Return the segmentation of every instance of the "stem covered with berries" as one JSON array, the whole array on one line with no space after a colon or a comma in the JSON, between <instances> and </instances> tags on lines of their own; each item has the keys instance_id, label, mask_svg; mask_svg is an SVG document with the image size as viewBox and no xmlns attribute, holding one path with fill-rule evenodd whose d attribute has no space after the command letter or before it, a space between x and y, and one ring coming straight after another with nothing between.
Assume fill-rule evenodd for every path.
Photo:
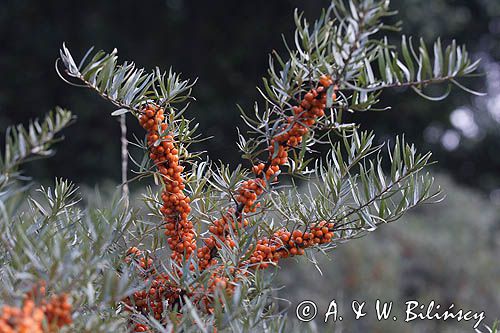
<instances>
[{"instance_id":1,"label":"stem covered with berries","mask_svg":"<svg viewBox=\"0 0 500 333\"><path fill-rule=\"evenodd\" d=\"M161 195L163 203L161 210L165 220L165 234L172 253L172 258L178 262L182 262L183 255L189 257L196 249L195 234L193 228L193 224L188 220L188 216L191 210L189 204L191 199L182 192L185 188L184 181L182 174L184 167L179 164L178 150L175 146L172 134L168 132L168 124L164 122L165 118L163 109L155 106L149 103L142 111L142 113L139 117L139 123L147 132L147 142L150 153L150 157L161 176L163 183L163 191Z\"/></svg>"},{"instance_id":2,"label":"stem covered with berries","mask_svg":"<svg viewBox=\"0 0 500 333\"><path fill-rule=\"evenodd\" d=\"M379 31L386 27L382 19L392 14L386 0L333 0L313 26L296 11L295 47L285 58L274 53L270 61L269 76L263 80L264 109L256 103L253 117L243 112L243 118L250 127L249 138L239 134L239 147L252 166L248 170L240 166L234 171L224 164L218 167L208 159L197 159L202 155L187 151L187 147L197 140L195 128L177 105L190 99L193 84L171 71L162 73L159 69L149 73L131 63L118 64L116 53L101 53L77 66L66 46L61 51L61 60L65 70L63 79L76 79L119 107L112 115L134 114L146 132L145 149L152 163L155 177L162 185L160 196L147 195L147 202L161 217L161 224L168 248L168 256L155 236L146 235L130 247L124 261L137 275L140 287L122 298L120 303L130 314L130 326L137 332L152 331L157 324L164 328L199 326L201 317L213 326L224 325L227 311L235 321L244 319L255 306L267 313L267 303L258 301L263 291L255 291L263 284L261 270L278 264L282 259L316 249L326 252L341 243L368 234L382 224L396 221L409 209L437 198L439 191L434 190L432 177L423 170L430 164L431 153L419 154L413 146L398 138L388 152L389 164L382 161L383 145L376 146L373 133L360 131L357 124L346 124L342 116L347 112L375 110L383 89L406 86L426 98L425 86L438 83L457 84L457 79L472 74L478 66L454 42L444 52L439 41L433 45L435 59L431 59L423 41L417 52L404 36L400 46L388 45L388 38L376 39ZM299 191L294 183L287 187L278 182L278 176L287 171L291 177L305 180L307 191ZM312 149L314 145L326 145L328 152L324 157ZM249 310L244 316L236 313L246 306Z\"/></svg>"}]
</instances>

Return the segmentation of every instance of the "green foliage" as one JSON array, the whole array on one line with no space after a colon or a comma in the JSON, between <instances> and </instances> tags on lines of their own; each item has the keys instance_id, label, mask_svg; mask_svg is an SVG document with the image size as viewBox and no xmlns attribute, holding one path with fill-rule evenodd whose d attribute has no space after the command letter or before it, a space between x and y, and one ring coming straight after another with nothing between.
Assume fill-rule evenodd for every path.
<instances>
[{"instance_id":1,"label":"green foliage","mask_svg":"<svg viewBox=\"0 0 500 333\"><path fill-rule=\"evenodd\" d=\"M249 111L255 98L254 87L266 69L266 53L274 49L286 58L286 51L281 44L281 32L294 48L293 9L297 7L304 11L312 26L322 7L328 7L330 1L318 0L301 3L288 0L273 2L260 1L227 5L222 2L201 4L183 0L172 2L154 2L145 7L132 0L123 0L120 8L111 3L86 2L79 5L79 10L71 10L71 4L58 0L49 9L44 3L32 0L19 2L2 2L3 13L11 13L0 18L0 31L4 31L4 52L1 66L4 76L17 79L3 81L0 105L0 131L4 131L8 124L18 123L39 115L40 110L51 109L54 104L68 106L79 116L79 124L71 129L70 149L60 150L55 158L42 161L28 171L35 177L48 181L56 176L69 176L64 170L73 169L72 180L90 185L98 183L102 177L120 181L117 171L119 140L107 140L116 130L116 120L105 115L118 108L90 95L84 90L68 90L62 93L59 77L53 75L54 51L65 39L76 61L85 53L89 45L111 52L116 45L119 51L119 62L130 59L148 71L156 66L167 70L171 66L185 78L200 77L193 92L198 100L187 112L195 116L205 134L216 135L217 139L202 143L198 149L209 150L213 160L220 159L233 165L239 161L239 152L225 143L237 141L237 133L234 128L242 125L234 108L235 100ZM498 149L497 129L486 130L497 123L490 118L480 119L489 114L487 106L496 94L491 88L485 88L483 78L459 80L476 90L489 92L489 97L478 99L469 97L466 92L453 88L449 98L437 104L428 102L411 92L403 94L393 90L384 93L380 108L391 106L396 112L355 116L357 120L369 125L384 140L394 134L394 127L418 147L428 147L439 162L435 168L452 174L463 183L491 192L498 181L496 170L500 164L493 152ZM499 15L500 4L493 0L476 0L464 1L436 0L427 6L418 0L392 0L389 7L399 13L387 22L402 20L401 31L408 36L414 36L413 43L418 53L419 37L423 37L432 57L432 43L440 37L444 48L456 39L458 45L465 44L472 59L482 58L481 71L496 75L487 64L500 61L500 36L497 32L496 19ZM426 128L444 130L450 129L449 114L462 105L471 107L481 135L473 139L463 136L460 145L451 153L442 146L440 141L429 141ZM445 84L424 89L428 95L437 96L446 90ZM390 43L399 47L402 41L398 33L387 32ZM72 163L72 149L77 149L84 158L77 166ZM53 20L44 20L45 10L50 10ZM31 71L41 74L34 76L17 74ZM69 31L78 31L79 38L73 38ZM29 15L31 20L18 20ZM472 167L463 169L464 162ZM266 11L254 11L257 6ZM98 147L102 154L94 154ZM254 29L264 25L267 29ZM87 136L90 127L93 135Z\"/></svg>"},{"instance_id":2,"label":"green foliage","mask_svg":"<svg viewBox=\"0 0 500 333\"><path fill-rule=\"evenodd\" d=\"M358 84L351 88L363 91L374 91L385 88L409 86L420 95L432 100L440 100L446 98L450 91L450 83L446 93L439 97L428 97L422 91L424 87L430 84L448 81L467 91L474 93L456 81L457 78L466 77L477 70L480 60L472 62L464 46L458 47L455 40L444 50L439 39L432 45L434 59L431 56L424 41L420 39L418 52L415 51L411 38L402 37L401 50L402 58L394 51L394 47L387 43L387 39L383 40L384 48L378 49L375 55L364 59L364 66L361 66L361 74L358 78ZM374 76L373 64L378 65L379 79Z\"/></svg>"},{"instance_id":3,"label":"green foliage","mask_svg":"<svg viewBox=\"0 0 500 333\"><path fill-rule=\"evenodd\" d=\"M20 176L17 172L19 165L34 159L52 155L55 152L49 147L59 139L55 135L70 124L74 119L70 112L60 108L57 108L48 114L42 122L38 120L31 121L26 129L21 125L8 127L5 137L5 149L3 155L0 155L0 191L10 183L11 179Z\"/></svg>"},{"instance_id":4,"label":"green foliage","mask_svg":"<svg viewBox=\"0 0 500 333\"><path fill-rule=\"evenodd\" d=\"M36 159L45 158L51 156L54 152L52 145L59 140L58 133L71 124L74 119L71 112L57 107L55 110L48 113L43 121L35 120L31 121L26 128L21 125L9 127L6 132L5 139L5 146L4 153L0 152L0 220L5 223L10 220L18 210L22 204L22 200L26 195L25 191L29 185L23 184L22 181L26 181L27 177L23 176L19 169L22 164Z\"/></svg>"},{"instance_id":5,"label":"green foliage","mask_svg":"<svg viewBox=\"0 0 500 333\"><path fill-rule=\"evenodd\" d=\"M278 296L285 297L292 303L288 312L290 318L295 317L296 306L305 299L315 301L318 307L317 328L310 332L336 332L381 331L389 333L410 332L422 330L429 332L474 332L475 321L436 320L404 322L405 301L416 300L426 305L432 300L441 305L441 309L447 309L450 303L455 304L454 310L462 309L477 312L485 311L485 317L478 327L478 331L485 333L489 332L486 326L494 327L493 322L497 319L500 300L495 292L500 286L498 278L500 271L497 258L500 246L497 240L500 234L498 227L498 210L486 195L458 184L445 175L437 174L436 179L447 191L446 199L435 205L424 205L402 217L399 222L381 229L360 241L350 242L338 247L331 257L318 256L316 264L321 270L313 270L304 258L296 264L291 262L284 264L277 277L276 283L285 287L278 292ZM379 321L371 310L377 299L394 302L394 314L398 317L397 321ZM331 317L329 323L323 323L322 317L332 299L336 300L344 320L334 324ZM366 301L367 316L355 321L353 313L343 309L350 309L352 300ZM298 323L294 332L304 332L307 327L306 323ZM298 192L308 192L307 186L301 186Z\"/></svg>"},{"instance_id":6,"label":"green foliage","mask_svg":"<svg viewBox=\"0 0 500 333\"><path fill-rule=\"evenodd\" d=\"M267 160L267 150L273 138L290 130L291 126L285 126L287 117L308 91L315 88L322 75L328 75L335 82L328 90L327 114L314 124L298 149L293 151L288 162L291 186L266 183L266 192L258 199L262 206L253 213L240 212L251 224L246 230L236 227L229 231L237 242L233 249L222 243L217 255L221 264L201 271L193 258L186 258L182 267L170 259L162 230L161 198L150 189L143 197L147 212L131 207L125 199L117 197L104 205L82 205L74 185L57 179L53 188L42 188L31 196L23 210L6 210L1 219L0 244L4 300L17 302L29 285L40 280L47 281L50 290L70 293L75 308L73 332L123 330L133 321L145 323L159 332L176 331L208 331L215 325L220 332L249 331L279 332L285 329L284 315L275 298L271 282L272 275L252 270L247 260L257 240L283 228L308 230L314 223L322 220L334 223L335 239L330 244L316 245L312 249L323 252L376 229L379 225L395 221L409 210L424 203L439 200L439 192L427 170L431 162L431 153L418 154L414 146L399 138L387 150L388 158L382 160L383 146L376 146L373 133L360 131L357 124L344 122L344 112L375 110L381 89L408 86L425 97L422 88L430 84L445 82L465 88L455 80L475 72L478 63L470 60L465 49L452 44L443 51L439 40L434 46L433 60L422 41L417 54L410 41L403 37L400 56L380 32L396 28L384 24L383 18L395 14L388 9L389 1L361 0L334 0L311 28L301 13L296 12L295 48L288 47L287 58L275 54L270 59L270 68L261 93L265 100L263 106L256 103L252 117L243 112L243 119L250 128L250 137L239 135L239 146L244 156L254 165ZM190 101L192 84L172 71L164 72L157 68L150 73L130 62L118 63L116 49L109 53L101 51L90 57L92 49L77 64L64 44L56 68L66 82L90 88L119 108L111 115L122 115L130 111L137 118L146 102L165 107L166 129L158 128L159 138L156 145L168 134L173 136L180 155L180 163L190 165L186 182L186 194L192 201L191 220L202 237L211 235L206 226L239 203L235 198L240 187L255 176L240 164L235 169L225 164L216 164L202 154L188 151L189 146L201 140L196 133L197 125L183 116L187 106L180 108L176 104ZM160 323L151 316L125 310L121 300L149 286L150 281L142 279L139 265L125 265L124 260L127 249L133 246L149 249L147 255L161 260L156 271L166 274L182 290L207 290L214 272L219 269L227 274L232 268L244 272L229 282L238 285L234 294L218 288L215 293L214 314L196 308L186 295L180 299L181 306L166 314L167 323ZM72 120L69 113L59 110L43 123L33 122L28 131L20 127L9 132L5 156L1 161L3 180L32 155L48 155L55 134ZM149 160L147 141L137 140L136 146L144 150L142 161L136 161L136 179L152 175L159 186L163 178ZM9 188L1 206L15 206L17 198L13 194L26 190ZM306 192L299 192L294 184L297 178L313 183ZM319 156L312 145L322 145L328 149L326 156ZM314 251L308 251L309 259L315 263ZM176 312L182 313L182 319L176 320ZM59 71L59 60L65 72Z\"/></svg>"},{"instance_id":7,"label":"green foliage","mask_svg":"<svg viewBox=\"0 0 500 333\"><path fill-rule=\"evenodd\" d=\"M271 198L280 220L288 221L289 225L307 225L324 221L331 221L335 223L339 241L345 241L352 238L356 238L376 229L380 225L398 220L405 212L423 203L437 201L440 195L440 188L434 188L434 178L422 170L430 163L431 153L419 155L414 147L397 138L393 150L387 149L392 170L389 175L385 175L383 169L382 146L373 146L374 135L370 133L353 131L350 137L346 135L343 142L332 143L332 147L325 162L319 161L314 168L314 172L307 180L310 185L306 191L299 192L296 188L286 192L276 192ZM371 156L377 156L372 161Z\"/></svg>"},{"instance_id":8,"label":"green foliage","mask_svg":"<svg viewBox=\"0 0 500 333\"><path fill-rule=\"evenodd\" d=\"M96 90L102 97L110 101L115 105L122 108L113 112L112 115L119 115L131 111L137 112L140 105L153 100L160 105L164 106L182 102L189 98L191 87L195 84L180 79L179 75L171 71L163 72L158 68L148 73L143 68L137 68L133 62L117 63L117 49L108 54L100 50L87 63L86 61L92 50L91 48L77 66L65 44L60 51L60 59L66 69L66 74L83 82L86 87ZM58 71L61 78L65 80L63 75ZM58 69L58 63L55 68Z\"/></svg>"},{"instance_id":9,"label":"green foliage","mask_svg":"<svg viewBox=\"0 0 500 333\"><path fill-rule=\"evenodd\" d=\"M220 290L219 295L227 308L218 305L213 316L198 313L187 298L182 321L165 327L151 319L138 314L129 317L120 305L120 300L143 288L150 282L141 279L136 267L127 265L123 261L128 248L141 244L156 249L151 255L164 256L158 226L151 223L151 219L135 208L131 208L117 193L111 200L102 200L99 193L88 194L90 199L87 203L81 200L78 188L67 181L56 179L54 187L42 188L30 193L27 186L19 186L25 179L20 177L19 167L28 160L29 154L24 145L26 132L20 125L13 130L9 131L8 152L2 175L4 177L16 170L16 178L10 177L4 185L0 198L1 211L0 218L0 304L19 305L27 291L41 281L46 281L48 294L69 293L74 308L72 325L62 330L69 332L95 332L128 331L129 320L147 323L161 332L169 332L169 328L191 332L207 331L216 322L221 331L247 331L260 327L265 331L276 332L283 323L283 315L269 308L269 300L273 296L269 277L259 278L259 284L250 287L243 282L235 294L229 295ZM70 123L71 113L57 109L57 117L50 113L43 124L35 121L30 124L31 133L38 133L37 137L31 136L30 147L42 147L40 156L48 156L57 133ZM146 194L143 198L154 214L156 201ZM195 277L186 274L182 281L177 281L181 286L192 284ZM172 263L165 262L163 269L172 269ZM4 209L12 206L16 209Z\"/></svg>"},{"instance_id":10,"label":"green foliage","mask_svg":"<svg viewBox=\"0 0 500 333\"><path fill-rule=\"evenodd\" d=\"M422 39L416 52L410 38L403 36L401 46L390 45L386 37L378 37L383 30L395 30L398 26L388 26L382 21L385 17L395 15L389 9L389 1L352 1L334 0L321 17L311 26L297 10L295 14L295 22L297 26L295 33L295 49L288 47L289 59L285 60L276 53L270 60L269 78L264 78L265 96L268 101L284 109L293 97L302 93L305 83L317 81L320 75L325 74L331 75L339 85L341 91L354 90L351 96L344 96L342 108L357 111L370 110L378 101L379 91L388 88L408 86L421 95L426 97L422 90L426 86L434 83L449 82L466 89L455 80L470 75L477 69L480 60L472 62L464 46L458 47L455 41L444 50L439 39L433 44L433 58ZM447 96L448 92L441 97Z\"/></svg>"},{"instance_id":11,"label":"green foliage","mask_svg":"<svg viewBox=\"0 0 500 333\"><path fill-rule=\"evenodd\" d=\"M117 327L121 319L115 315L109 320L110 326L99 331L105 317L112 317L109 305L121 299L131 291L126 272L119 277L114 268L119 267L128 230L134 218L132 212L125 209L121 202L115 201L103 210L91 207L82 210L77 194L77 188L67 181L57 179L53 188L41 188L30 195L27 186L19 186L26 181L19 171L21 164L35 157L47 157L53 152L52 145L56 140L57 133L70 124L73 118L70 112L58 108L56 111L48 114L43 122L35 121L31 122L27 130L20 126L13 127L8 131L6 151L2 159L1 176L4 180L0 197L0 254L1 303L18 304L33 286L41 281L46 281L50 293L66 292L70 294L76 308L74 328L80 332L93 331L108 332L110 327Z\"/></svg>"}]
</instances>

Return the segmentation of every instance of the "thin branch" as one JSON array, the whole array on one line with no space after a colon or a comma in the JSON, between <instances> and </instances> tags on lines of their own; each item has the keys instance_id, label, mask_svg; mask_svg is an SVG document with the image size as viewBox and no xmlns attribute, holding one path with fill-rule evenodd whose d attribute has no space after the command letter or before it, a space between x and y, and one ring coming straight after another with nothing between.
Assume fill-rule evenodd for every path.
<instances>
[{"instance_id":1,"label":"thin branch","mask_svg":"<svg viewBox=\"0 0 500 333\"><path fill-rule=\"evenodd\" d=\"M126 115L122 114L119 119L121 132L121 161L122 183L122 196L125 200L128 206L129 200L129 190L127 178L128 166L128 142L126 136L127 134Z\"/></svg>"}]
</instances>

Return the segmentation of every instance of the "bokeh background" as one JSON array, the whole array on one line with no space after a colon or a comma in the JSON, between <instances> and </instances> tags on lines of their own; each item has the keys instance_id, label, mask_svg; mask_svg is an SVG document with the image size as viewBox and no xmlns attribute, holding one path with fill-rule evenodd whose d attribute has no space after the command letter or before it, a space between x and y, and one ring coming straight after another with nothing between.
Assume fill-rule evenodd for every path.
<instances>
[{"instance_id":1,"label":"bokeh background","mask_svg":"<svg viewBox=\"0 0 500 333\"><path fill-rule=\"evenodd\" d=\"M58 145L58 152L54 157L28 166L26 173L42 183L49 183L56 177L67 178L85 187L105 184L117 184L120 180L119 123L109 114L115 109L94 94L67 86L55 73L54 64L63 40L78 58L91 46L110 51L116 47L122 60L134 60L139 66L167 68L172 67L186 78L199 78L193 93L197 100L189 109L187 115L198 119L201 134L214 137L196 148L208 151L212 159L236 165L241 161L235 142L238 127L244 128L235 104L248 109L259 96L256 89L266 72L269 51L283 51L282 35L290 41L293 33L293 9L299 7L312 19L330 2L324 0L222 1L153 0L149 1L72 1L0 0L0 133L4 133L7 126L40 116L57 105L71 109L79 120L65 132L66 139ZM486 97L474 97L456 88L444 102L428 102L408 91L391 91L382 95L382 106L391 105L391 111L356 114L352 117L364 128L374 129L380 141L385 141L403 133L422 150L432 150L437 162L434 171L448 196L443 203L415 211L395 226L388 226L367 238L341 246L330 261L320 260L323 276L311 265L287 264L278 281L288 284L282 293L292 300L291 309L302 299L315 299L324 306L333 298L342 299L348 303L353 299L434 300L480 311L485 310L489 322L500 317L500 162L500 0L393 0L392 8L399 11L403 33L422 37L431 42L439 36L447 43L454 38L467 46L474 58L482 57L481 77L469 81L469 86L488 93ZM372 319L327 326L329 331L416 332L471 331L471 323L447 324L434 322L404 323L380 323ZM128 121L129 131L140 136L140 129L130 117ZM134 189L139 190L144 184L133 183ZM322 331L321 320L315 320Z\"/></svg>"}]
</instances>

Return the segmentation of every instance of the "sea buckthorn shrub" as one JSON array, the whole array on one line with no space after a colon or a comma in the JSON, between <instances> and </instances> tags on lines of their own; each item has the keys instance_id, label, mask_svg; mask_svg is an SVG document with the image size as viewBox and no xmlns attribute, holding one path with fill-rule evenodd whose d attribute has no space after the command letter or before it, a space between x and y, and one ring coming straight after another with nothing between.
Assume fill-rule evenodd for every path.
<instances>
[{"instance_id":1,"label":"sea buckthorn shrub","mask_svg":"<svg viewBox=\"0 0 500 333\"><path fill-rule=\"evenodd\" d=\"M248 128L240 132L237 144L244 161L236 167L211 161L207 153L193 151L193 144L206 140L198 132L198 125L187 116L187 107L193 100L194 81L184 80L172 70L164 72L157 68L149 72L130 62L119 63L116 50L110 53L89 51L78 64L64 44L55 67L61 78L70 84L88 87L119 108L111 114L120 117L122 126L122 192L109 201L99 197L99 193L79 199L76 188L67 181L57 180L54 188L43 188L27 197L19 167L26 159L50 155L55 134L71 123L71 113L59 109L42 123L31 124L28 130L18 127L7 134L7 149L0 162L1 171L0 200L8 208L2 216L1 259L7 268L3 274L5 301L4 326L23 325L26 320L34 328L44 319L53 330L87 332L261 331L274 332L286 330L284 309L274 297L273 275L287 258L305 256L314 262L317 252L328 253L342 243L374 231L382 224L396 221L409 209L439 197L439 191L426 169L431 162L431 153L420 154L413 145L398 137L386 145L377 142L373 133L360 130L359 125L348 120L348 113L380 110L381 91L395 87L411 89L426 98L437 99L447 96L429 96L428 86L438 84L463 87L457 80L474 72L478 64L472 61L464 47L452 43L444 49L438 40L433 46L433 58L422 40L417 50L411 38L403 37L400 45L391 45L383 32L391 27L383 20L392 13L387 0L332 0L331 4L312 25L296 10L294 17L296 28L294 43L286 45L287 55L271 54L268 73L258 91L262 98L251 111L241 109L241 115ZM132 158L134 178L128 179L126 117L132 117L144 129L130 143L143 153L143 159ZM139 206L129 195L127 183L150 177L156 186L148 186ZM33 303L21 300L42 280L52 298ZM309 187L305 192L298 191L299 182ZM49 313L43 312L45 304L54 304ZM19 208L23 199L28 208Z\"/></svg>"}]
</instances>

